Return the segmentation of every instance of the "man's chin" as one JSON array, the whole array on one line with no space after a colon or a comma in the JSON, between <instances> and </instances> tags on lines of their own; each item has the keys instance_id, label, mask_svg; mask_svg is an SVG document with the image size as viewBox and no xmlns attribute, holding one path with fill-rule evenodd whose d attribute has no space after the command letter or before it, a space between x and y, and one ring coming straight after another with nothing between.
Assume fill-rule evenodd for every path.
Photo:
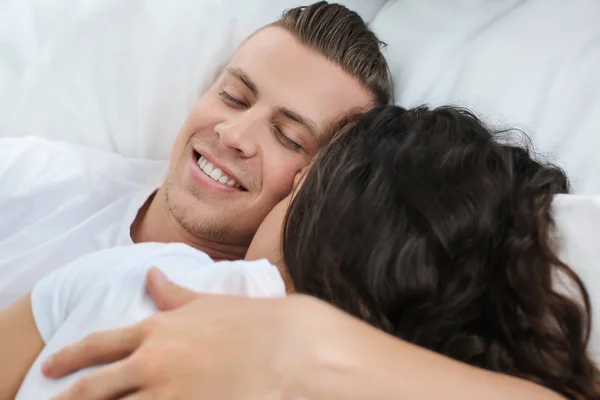
<instances>
[{"instance_id":1,"label":"man's chin","mask_svg":"<svg viewBox=\"0 0 600 400\"><path fill-rule=\"evenodd\" d=\"M199 240L203 240L219 242L233 242L244 241L245 235L243 232L247 230L238 225L245 219L241 218L232 218L231 210L229 210L221 204L214 204L214 201L207 202L193 194L186 192L184 196L167 196L167 209L175 221L183 228Z\"/></svg>"}]
</instances>

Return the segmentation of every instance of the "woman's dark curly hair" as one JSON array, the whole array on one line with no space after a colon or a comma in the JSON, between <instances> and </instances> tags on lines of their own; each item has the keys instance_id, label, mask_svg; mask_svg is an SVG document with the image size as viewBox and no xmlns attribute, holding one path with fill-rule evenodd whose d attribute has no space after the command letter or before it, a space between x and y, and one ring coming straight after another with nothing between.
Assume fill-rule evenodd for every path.
<instances>
[{"instance_id":1,"label":"woman's dark curly hair","mask_svg":"<svg viewBox=\"0 0 600 400\"><path fill-rule=\"evenodd\" d=\"M591 320L589 296L578 276L554 254L551 239L553 224L550 209L553 195L568 192L568 181L562 169L534 159L527 147L504 143L467 110L452 107L404 109L386 105L367 112L333 141L318 157L295 196L286 219L283 238L284 257L297 292L318 297L398 337L468 364L534 381L572 399L600 399L598 385L599 373L587 351ZM556 288L556 274L568 278L579 292L575 298Z\"/></svg>"}]
</instances>

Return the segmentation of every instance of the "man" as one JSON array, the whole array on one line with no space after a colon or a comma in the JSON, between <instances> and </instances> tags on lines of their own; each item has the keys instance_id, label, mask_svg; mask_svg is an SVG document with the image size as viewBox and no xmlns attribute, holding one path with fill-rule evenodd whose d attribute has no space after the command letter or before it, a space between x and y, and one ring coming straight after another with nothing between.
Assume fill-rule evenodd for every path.
<instances>
[{"instance_id":1,"label":"man","mask_svg":"<svg viewBox=\"0 0 600 400\"><path fill-rule=\"evenodd\" d=\"M222 73L192 109L174 144L167 176L158 189L145 177L161 166L127 161L113 155L80 149L75 154L73 147L34 139L7 139L0 143L0 255L0 307L6 306L28 292L40 278L80 256L104 248L141 242L184 242L202 250L215 259L242 258L257 227L272 207L290 191L295 175L329 139L325 134L329 126L348 114L391 101L392 88L388 67L380 51L380 43L358 15L342 6L320 2L305 8L295 8L285 13L280 20L257 31L240 46Z\"/></svg>"}]
</instances>

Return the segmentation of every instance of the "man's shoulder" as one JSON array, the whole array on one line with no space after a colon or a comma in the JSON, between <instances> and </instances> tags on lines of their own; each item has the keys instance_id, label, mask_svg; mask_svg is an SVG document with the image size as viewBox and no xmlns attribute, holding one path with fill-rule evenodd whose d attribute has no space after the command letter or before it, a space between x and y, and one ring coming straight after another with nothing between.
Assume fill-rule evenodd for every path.
<instances>
[{"instance_id":1,"label":"man's shoulder","mask_svg":"<svg viewBox=\"0 0 600 400\"><path fill-rule=\"evenodd\" d=\"M207 254L188 245L183 243L171 243L144 242L140 243L116 246L100 250L86 255L76 261L77 263L90 264L98 264L102 265L108 261L119 260L129 265L139 264L151 266L152 262L159 261L174 261L175 266L179 264L183 261L190 260L200 264L210 264L214 263Z\"/></svg>"},{"instance_id":2,"label":"man's shoulder","mask_svg":"<svg viewBox=\"0 0 600 400\"><path fill-rule=\"evenodd\" d=\"M110 247L87 254L71 263L74 265L85 265L87 270L90 271L90 266L95 265L102 269L108 270L108 265L112 266L115 270L124 273L139 267L147 269L159 263L161 266L186 269L191 266L196 267L203 265L209 265L215 263L206 253L196 249L183 243L168 243L144 242L142 243L132 244ZM75 267L76 271L81 268Z\"/></svg>"},{"instance_id":3,"label":"man's shoulder","mask_svg":"<svg viewBox=\"0 0 600 400\"><path fill-rule=\"evenodd\" d=\"M215 262L204 252L182 243L141 243L132 245L110 248L85 256L78 260L72 268L78 282L75 286L80 288L92 284L97 286L100 278L105 286L102 290L119 286L121 290L133 284L135 288L143 284L147 271L152 267L158 267L172 280L178 284L198 292L253 296L270 296L285 295L285 286L277 268L265 260L247 261L243 260Z\"/></svg>"},{"instance_id":4,"label":"man's shoulder","mask_svg":"<svg viewBox=\"0 0 600 400\"><path fill-rule=\"evenodd\" d=\"M205 267L214 263L205 253L181 243L155 243L148 242L142 243L111 247L87 254L77 259L59 270L58 274L64 283L65 289L72 294L73 298L83 298L89 296L95 298L104 297L110 292L112 296L128 298L143 288L147 271L152 267L160 267L168 274L183 278L187 281L196 282L193 271L200 271Z\"/></svg>"}]
</instances>

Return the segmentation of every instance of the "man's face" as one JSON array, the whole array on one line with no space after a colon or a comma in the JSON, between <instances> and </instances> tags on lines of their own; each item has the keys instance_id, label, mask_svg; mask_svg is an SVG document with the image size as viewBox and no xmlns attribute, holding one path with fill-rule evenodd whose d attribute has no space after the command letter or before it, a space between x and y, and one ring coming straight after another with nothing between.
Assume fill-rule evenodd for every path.
<instances>
[{"instance_id":1,"label":"man's face","mask_svg":"<svg viewBox=\"0 0 600 400\"><path fill-rule=\"evenodd\" d=\"M373 95L351 76L326 58L302 46L285 30L275 27L268 27L256 33L241 45L223 72L208 91L197 102L180 131L173 148L168 177L165 184L166 201L169 211L182 226L195 235L206 239L232 244L248 244L259 225L271 209L290 192L296 173L309 162L318 149L329 141L328 126L350 111L367 108L372 102Z\"/></svg>"}]
</instances>

